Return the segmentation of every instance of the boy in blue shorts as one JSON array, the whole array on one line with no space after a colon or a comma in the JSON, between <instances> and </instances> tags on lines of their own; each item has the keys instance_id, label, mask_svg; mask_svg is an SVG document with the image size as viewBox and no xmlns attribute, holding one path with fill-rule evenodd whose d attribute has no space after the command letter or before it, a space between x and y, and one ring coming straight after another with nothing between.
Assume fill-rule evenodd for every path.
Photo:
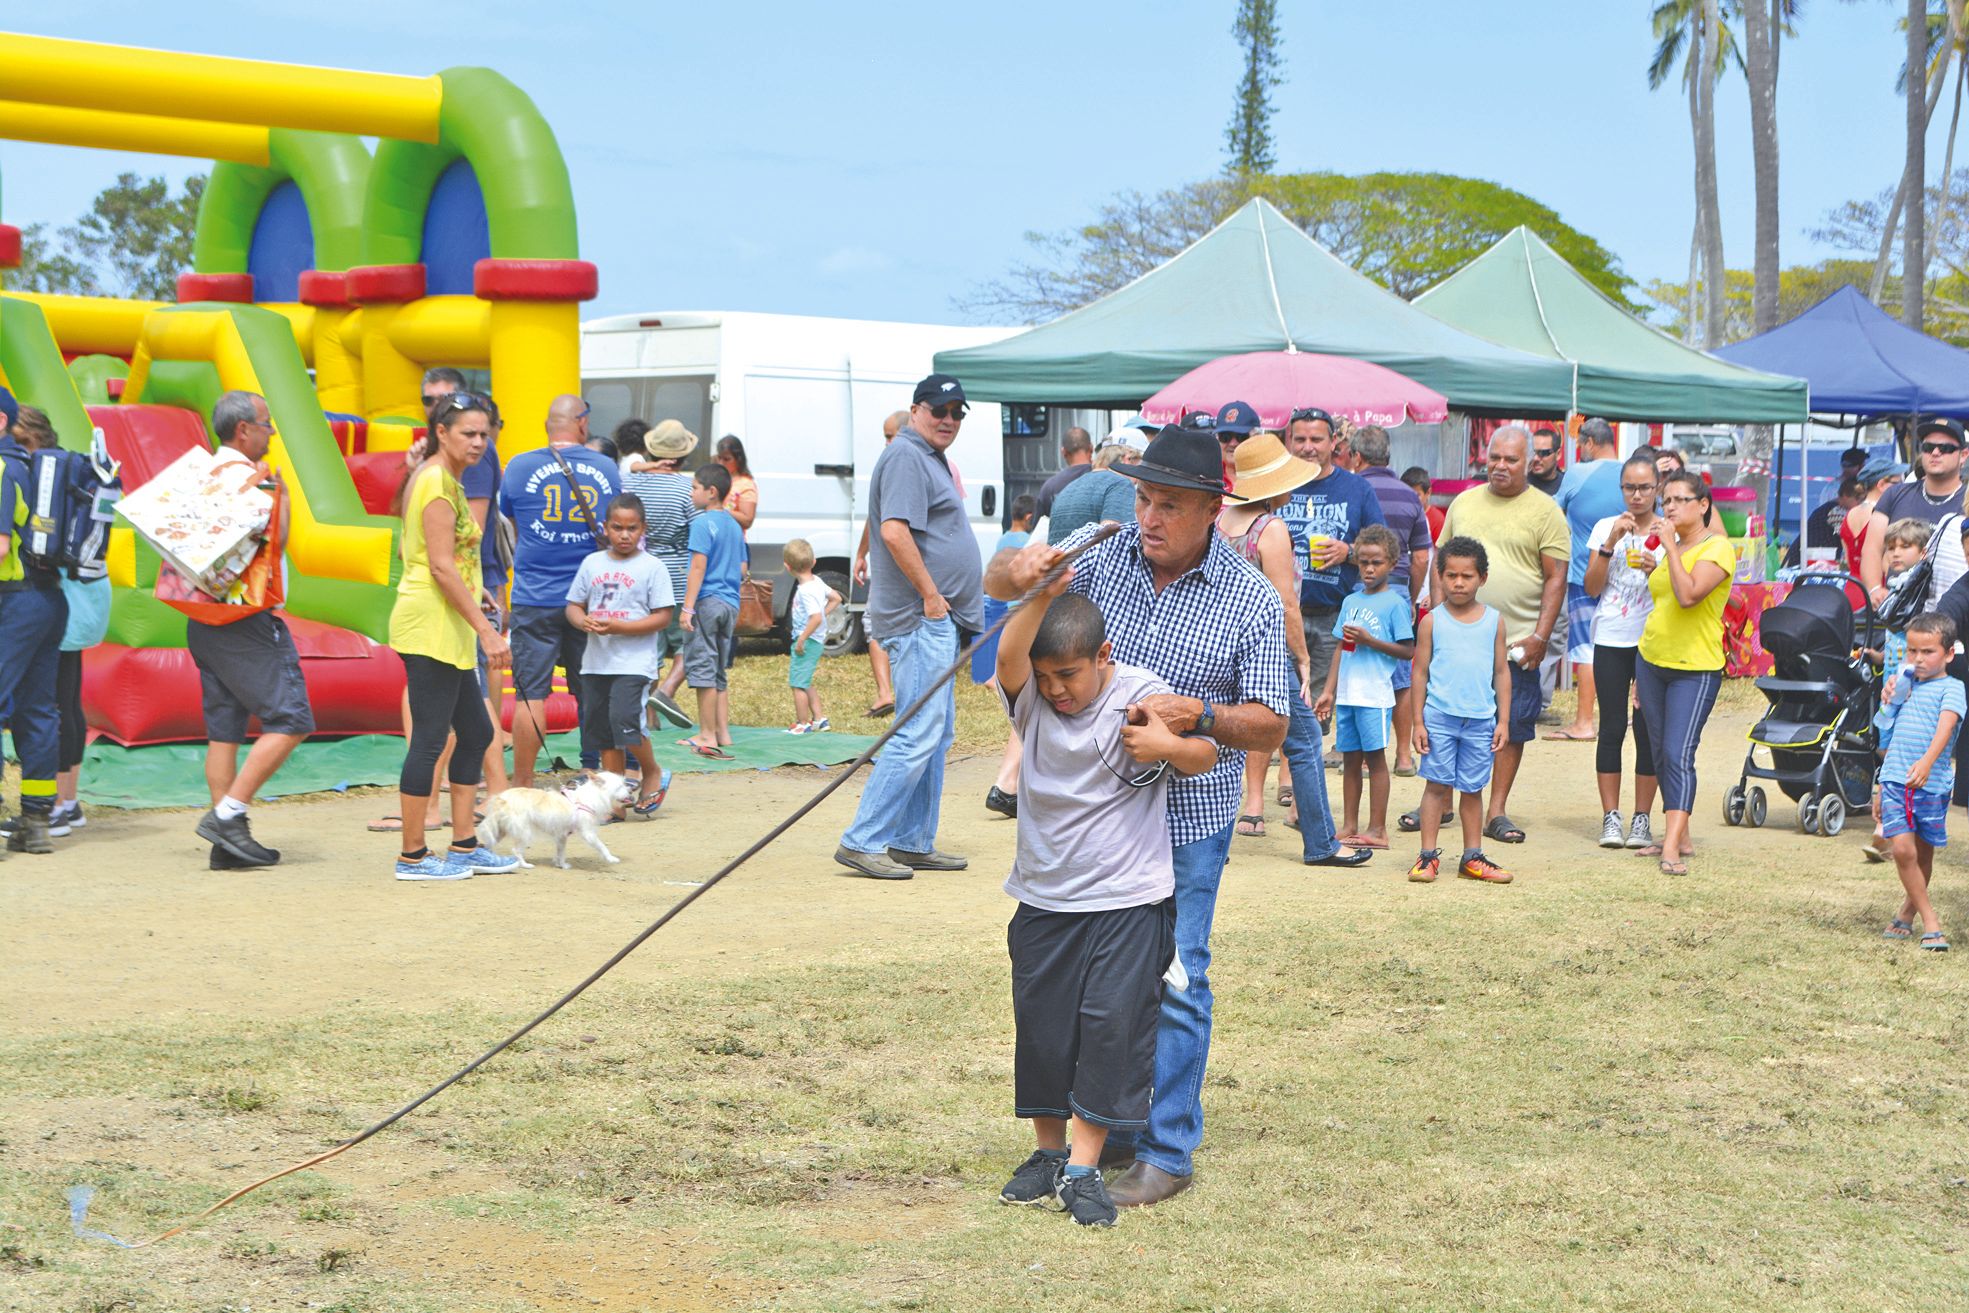
<instances>
[{"instance_id":1,"label":"boy in blue shorts","mask_svg":"<svg viewBox=\"0 0 1969 1313\"><path fill-rule=\"evenodd\" d=\"M1385 525L1367 525L1357 535L1350 555L1359 573L1360 589L1343 598L1332 633L1341 643L1314 709L1316 717L1335 720L1335 748L1343 754L1344 819L1338 837L1343 846L1387 848L1386 818L1390 779L1386 754L1395 699L1395 671L1413 658L1413 624L1408 594L1387 588L1401 544ZM1369 785L1369 827L1358 826L1363 770Z\"/></svg>"},{"instance_id":2,"label":"boy in blue shorts","mask_svg":"<svg viewBox=\"0 0 1969 1313\"><path fill-rule=\"evenodd\" d=\"M1457 873L1460 877L1495 883L1509 883L1513 876L1487 859L1479 846L1484 808L1483 792L1490 781L1492 762L1506 740L1507 730L1498 709L1509 706L1511 683L1500 613L1475 599L1488 575L1486 548L1472 537L1457 535L1437 547L1444 601L1423 617L1416 636L1413 685L1420 714L1413 735L1419 775L1427 782L1419 813L1422 851L1407 875L1411 882L1433 882L1439 874L1438 828L1453 791L1460 793L1459 810L1464 846Z\"/></svg>"},{"instance_id":3,"label":"boy in blue shorts","mask_svg":"<svg viewBox=\"0 0 1969 1313\"><path fill-rule=\"evenodd\" d=\"M1948 617L1929 612L1909 621L1905 632L1907 661L1912 670L1912 683L1894 718L1881 771L1881 829L1892 845L1892 852L1906 895L1902 907L1883 935L1891 940L1912 938L1914 916L1921 918L1920 947L1941 953L1949 948L1928 895L1936 849L1947 844L1945 819L1954 784L1954 744L1968 704L1962 682L1945 674L1955 644L1955 626Z\"/></svg>"}]
</instances>

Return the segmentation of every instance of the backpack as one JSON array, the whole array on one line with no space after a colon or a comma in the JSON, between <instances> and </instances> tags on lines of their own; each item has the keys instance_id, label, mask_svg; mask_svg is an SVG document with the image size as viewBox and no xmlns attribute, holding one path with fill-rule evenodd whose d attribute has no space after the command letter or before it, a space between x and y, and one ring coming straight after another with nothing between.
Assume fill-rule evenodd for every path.
<instances>
[{"instance_id":1,"label":"backpack","mask_svg":"<svg viewBox=\"0 0 1969 1313\"><path fill-rule=\"evenodd\" d=\"M22 564L31 571L64 575L79 581L91 581L107 575L106 557L114 505L121 498L120 465L108 457L101 428L95 430L91 453L55 448L10 457L24 466L18 473L28 499L28 517L22 533L20 547Z\"/></svg>"}]
</instances>

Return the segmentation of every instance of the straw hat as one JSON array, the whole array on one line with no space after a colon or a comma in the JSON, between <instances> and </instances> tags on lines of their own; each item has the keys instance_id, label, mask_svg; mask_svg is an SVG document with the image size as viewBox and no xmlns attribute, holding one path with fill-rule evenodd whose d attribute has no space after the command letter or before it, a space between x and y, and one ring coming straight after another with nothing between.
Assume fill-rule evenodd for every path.
<instances>
[{"instance_id":1,"label":"straw hat","mask_svg":"<svg viewBox=\"0 0 1969 1313\"><path fill-rule=\"evenodd\" d=\"M647 455L653 460L680 460L690 455L698 446L699 438L676 419L666 419L657 424L644 436L643 443Z\"/></svg>"},{"instance_id":2,"label":"straw hat","mask_svg":"<svg viewBox=\"0 0 1969 1313\"><path fill-rule=\"evenodd\" d=\"M1253 501L1266 500L1292 491L1320 477L1320 467L1315 463L1290 454L1276 434L1259 433L1239 444L1235 454L1235 491L1240 497Z\"/></svg>"}]
</instances>

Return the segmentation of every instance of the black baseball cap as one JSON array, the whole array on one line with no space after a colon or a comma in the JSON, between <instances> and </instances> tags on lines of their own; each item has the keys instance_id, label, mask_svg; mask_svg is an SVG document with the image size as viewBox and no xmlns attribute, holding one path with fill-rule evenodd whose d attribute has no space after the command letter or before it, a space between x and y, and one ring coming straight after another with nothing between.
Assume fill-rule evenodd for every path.
<instances>
[{"instance_id":1,"label":"black baseball cap","mask_svg":"<svg viewBox=\"0 0 1969 1313\"><path fill-rule=\"evenodd\" d=\"M1942 417L1932 417L1918 423L1916 431L1917 440L1935 432L1948 433L1959 445L1965 442L1965 430L1961 423L1953 419Z\"/></svg>"},{"instance_id":2,"label":"black baseball cap","mask_svg":"<svg viewBox=\"0 0 1969 1313\"><path fill-rule=\"evenodd\" d=\"M966 399L961 383L953 376L935 372L916 384L911 403L935 405L951 403L965 403Z\"/></svg>"},{"instance_id":3,"label":"black baseball cap","mask_svg":"<svg viewBox=\"0 0 1969 1313\"><path fill-rule=\"evenodd\" d=\"M1841 453L1840 460L1841 467L1865 467L1869 458L1869 453L1862 447L1852 447Z\"/></svg>"},{"instance_id":4,"label":"black baseball cap","mask_svg":"<svg viewBox=\"0 0 1969 1313\"><path fill-rule=\"evenodd\" d=\"M1186 414L1181 421L1181 427L1197 431L1208 432L1214 431L1216 424L1216 417L1212 412L1200 411Z\"/></svg>"},{"instance_id":5,"label":"black baseball cap","mask_svg":"<svg viewBox=\"0 0 1969 1313\"><path fill-rule=\"evenodd\" d=\"M1116 464L1112 471L1140 481L1164 486L1210 492L1239 501L1248 500L1228 491L1224 482L1222 452L1212 433L1182 425L1168 425L1157 433L1138 462Z\"/></svg>"}]
</instances>

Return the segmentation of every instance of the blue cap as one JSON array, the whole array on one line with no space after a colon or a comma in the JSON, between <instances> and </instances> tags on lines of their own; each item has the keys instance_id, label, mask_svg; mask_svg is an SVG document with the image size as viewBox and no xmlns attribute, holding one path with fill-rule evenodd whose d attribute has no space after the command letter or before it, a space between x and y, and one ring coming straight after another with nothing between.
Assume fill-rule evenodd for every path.
<instances>
[{"instance_id":1,"label":"blue cap","mask_svg":"<svg viewBox=\"0 0 1969 1313\"><path fill-rule=\"evenodd\" d=\"M1217 413L1215 427L1218 433L1248 434L1263 427L1262 422L1254 407L1242 401L1231 401Z\"/></svg>"},{"instance_id":2,"label":"blue cap","mask_svg":"<svg viewBox=\"0 0 1969 1313\"><path fill-rule=\"evenodd\" d=\"M0 387L0 415L4 415L9 428L17 421L19 408L17 401L11 392L4 387Z\"/></svg>"}]
</instances>

